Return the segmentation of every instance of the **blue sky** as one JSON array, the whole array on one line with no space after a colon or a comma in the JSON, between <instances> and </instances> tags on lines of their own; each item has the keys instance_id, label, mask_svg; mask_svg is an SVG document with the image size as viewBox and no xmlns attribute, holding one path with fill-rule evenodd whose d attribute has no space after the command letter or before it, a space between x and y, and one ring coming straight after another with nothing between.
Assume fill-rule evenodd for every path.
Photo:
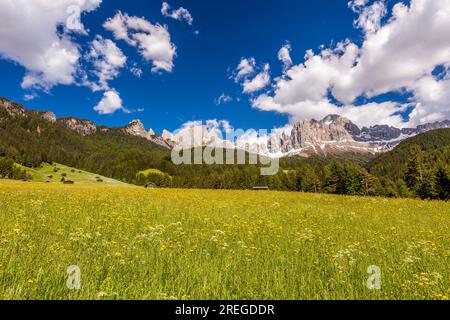
<instances>
[{"instance_id":1,"label":"blue sky","mask_svg":"<svg viewBox=\"0 0 450 320\"><path fill-rule=\"evenodd\" d=\"M92 12L84 12L81 20L88 33L69 35L82 54L88 53L89 45L97 35L112 40L127 58L126 66L120 69L117 77L107 84L120 94L124 107L134 112L128 113L119 110L113 114L100 115L93 109L102 98L104 91L93 92L88 86L56 84L46 92L32 87L27 89L21 87L22 80L27 70L19 60L0 59L0 95L19 102L33 109L54 111L58 117L71 116L90 119L97 123L112 126L123 126L135 118L141 119L147 127L159 132L163 129L175 130L184 123L195 120L226 119L236 128L266 128L281 127L297 118L308 117L312 112L301 113L302 107L286 105L268 108L252 105L251 101L264 94L277 102L277 94L270 88L278 83L277 77L284 76L282 63L277 56L279 49L289 41L291 48L290 55L294 66L303 63L306 50L313 49L316 55L324 49L334 49L341 40L349 39L356 47L362 47L369 31L355 26L355 21L375 2L366 0L355 0L365 2L356 10L349 9L348 0L321 1L307 0L298 1L252 0L247 1L229 0L199 1L167 1L173 10L182 7L186 8L194 18L193 25L164 16L161 11L163 0L140 1L103 0ZM170 71L151 72L152 63L144 60L136 48L114 37L113 33L102 26L104 22L115 15L119 10L124 14L143 18L150 23L167 25L171 41L176 47L176 56L173 60L174 68ZM370 97L365 94L357 94L355 99L343 102L332 94L328 95L329 100L339 105L393 102L403 105L396 112L406 119L411 109L411 96L417 97L412 103L417 103L418 89L408 86L385 91ZM242 82L232 79L236 74L235 70L241 59L251 57L256 61L254 75L248 75L249 80L261 71L265 63L270 65L271 83L263 89L249 94L243 94ZM392 7L398 1L383 1L386 12L380 19L377 31L389 22ZM222 94L229 96L232 101L218 105L214 101ZM135 77L129 70L133 65L142 68L142 77ZM441 117L448 118L448 105L441 107ZM347 114L358 118L358 109L354 108ZM33 99L25 102L24 97L32 93L37 96ZM90 72L91 65L84 63L85 72ZM435 62L436 66L443 66L442 59ZM398 122L398 118L390 118L385 121ZM364 124L372 122L365 118L360 121ZM311 81L306 85L315 86L315 82ZM425 119L438 119L437 115ZM390 105L392 115L396 111ZM346 92L338 96L348 96ZM416 125L423 120L415 120ZM447 38L441 41L446 44Z\"/></svg>"}]
</instances>

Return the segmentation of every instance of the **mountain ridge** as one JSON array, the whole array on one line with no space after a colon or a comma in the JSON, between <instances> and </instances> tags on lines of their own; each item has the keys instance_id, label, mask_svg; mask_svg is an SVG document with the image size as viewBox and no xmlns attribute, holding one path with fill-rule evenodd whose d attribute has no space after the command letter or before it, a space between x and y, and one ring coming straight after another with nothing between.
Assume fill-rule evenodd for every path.
<instances>
[{"instance_id":1,"label":"mountain ridge","mask_svg":"<svg viewBox=\"0 0 450 320\"><path fill-rule=\"evenodd\" d=\"M19 104L4 98L0 98L0 105L13 117L27 116L27 112L37 113L41 118L53 124L58 123L68 128L82 136L92 135L98 131L106 132L115 129L119 129L129 135L143 138L157 145L170 150L176 147L184 149L206 146L241 149L267 156L278 158L298 156L304 157L317 156L329 156L345 154L377 154L391 150L400 143L406 139L431 130L446 128L450 128L450 120L441 121L420 125L415 128L398 128L386 125L378 125L360 128L349 119L332 113L321 120L309 119L298 121L289 128L276 130L270 135L253 140L239 137L235 142L221 139L220 134L213 129L203 126L186 128L174 134L166 130L159 136L151 129L147 131L141 120L134 120L124 127L116 128L109 128L105 126L100 126L89 120L72 117L57 118L52 111L37 111L29 110Z\"/></svg>"}]
</instances>

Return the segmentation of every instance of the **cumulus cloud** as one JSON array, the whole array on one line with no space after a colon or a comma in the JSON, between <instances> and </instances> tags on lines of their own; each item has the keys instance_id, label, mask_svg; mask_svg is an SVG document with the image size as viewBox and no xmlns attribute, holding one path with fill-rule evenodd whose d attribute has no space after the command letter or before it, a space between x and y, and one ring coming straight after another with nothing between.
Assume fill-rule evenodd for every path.
<instances>
[{"instance_id":1,"label":"cumulus cloud","mask_svg":"<svg viewBox=\"0 0 450 320\"><path fill-rule=\"evenodd\" d=\"M283 64L283 68L285 72L287 70L292 66L293 62L290 54L292 49L290 43L287 43L279 50L278 54L278 58Z\"/></svg>"},{"instance_id":2,"label":"cumulus cloud","mask_svg":"<svg viewBox=\"0 0 450 320\"><path fill-rule=\"evenodd\" d=\"M444 79L439 80L431 76L426 76L420 79L415 85L414 96L414 100L418 102L411 114L410 117L412 124L422 124L450 118L450 77L448 71Z\"/></svg>"},{"instance_id":3,"label":"cumulus cloud","mask_svg":"<svg viewBox=\"0 0 450 320\"><path fill-rule=\"evenodd\" d=\"M395 5L389 22L375 33L366 34L366 39L360 50L360 55L355 66L351 68L347 80L337 85L334 91L338 99L345 101L352 101L361 94L371 97L388 92L403 89L411 89L420 78L426 75L430 75L436 67L450 62L450 34L446 31L450 30L450 0L413 0L409 7L401 3Z\"/></svg>"},{"instance_id":4,"label":"cumulus cloud","mask_svg":"<svg viewBox=\"0 0 450 320\"><path fill-rule=\"evenodd\" d=\"M351 10L357 13L361 12L361 9L365 7L369 1L370 0L352 0L348 2L348 5Z\"/></svg>"},{"instance_id":5,"label":"cumulus cloud","mask_svg":"<svg viewBox=\"0 0 450 320\"><path fill-rule=\"evenodd\" d=\"M0 4L0 57L13 61L23 66L27 70L22 83L22 88L37 88L48 90L57 84L69 85L75 83L79 60L81 56L78 46L70 39L70 33L87 33L79 20L81 13L95 10L100 4L102 0L61 0L57 1L47 0L36 0L32 1L24 0L2 0ZM57 29L62 26L62 31ZM73 28L74 22L77 28Z\"/></svg>"},{"instance_id":6,"label":"cumulus cloud","mask_svg":"<svg viewBox=\"0 0 450 320\"><path fill-rule=\"evenodd\" d=\"M242 58L236 69L234 78L236 82L238 82L242 79L247 77L255 72L256 62L255 58Z\"/></svg>"},{"instance_id":7,"label":"cumulus cloud","mask_svg":"<svg viewBox=\"0 0 450 320\"><path fill-rule=\"evenodd\" d=\"M119 94L116 90L112 89L110 90L105 92L101 100L98 104L98 105L94 107L94 110L100 114L101 115L107 115L112 114L119 110L123 110L126 111L122 104L122 100L119 95Z\"/></svg>"},{"instance_id":8,"label":"cumulus cloud","mask_svg":"<svg viewBox=\"0 0 450 320\"><path fill-rule=\"evenodd\" d=\"M234 100L233 99L231 96L227 95L224 93L222 93L219 97L215 99L215 104L218 106L222 104L225 104L230 102Z\"/></svg>"},{"instance_id":9,"label":"cumulus cloud","mask_svg":"<svg viewBox=\"0 0 450 320\"><path fill-rule=\"evenodd\" d=\"M269 85L271 80L270 73L270 64L265 64L262 69L262 70L256 66L256 62L255 58L251 57L252 58L241 58L241 59L233 75L235 82L241 84L243 88L243 92L249 94L254 93L260 91ZM254 75L257 71L261 71L258 74Z\"/></svg>"},{"instance_id":10,"label":"cumulus cloud","mask_svg":"<svg viewBox=\"0 0 450 320\"><path fill-rule=\"evenodd\" d=\"M152 72L157 72L161 71L172 72L174 65L173 61L176 55L176 47L171 41L171 37L167 27L159 24L153 24L142 18L132 16L118 12L113 18L109 18L104 24L105 28L113 33L116 40L121 40L125 41L130 45L138 48L140 53L144 60L153 63Z\"/></svg>"},{"instance_id":11,"label":"cumulus cloud","mask_svg":"<svg viewBox=\"0 0 450 320\"><path fill-rule=\"evenodd\" d=\"M168 17L178 21L184 21L190 25L192 25L194 20L190 12L186 9L182 7L181 7L176 10L169 11L172 10L170 6L167 2L163 2L161 12L164 17Z\"/></svg>"},{"instance_id":12,"label":"cumulus cloud","mask_svg":"<svg viewBox=\"0 0 450 320\"><path fill-rule=\"evenodd\" d=\"M141 78L143 74L143 70L140 68L135 66L130 69L130 71L135 77L140 78Z\"/></svg>"},{"instance_id":13,"label":"cumulus cloud","mask_svg":"<svg viewBox=\"0 0 450 320\"><path fill-rule=\"evenodd\" d=\"M257 92L263 89L269 85L271 81L270 72L270 66L269 64L265 64L262 71L253 78L251 79L246 79L243 84L243 92L248 94Z\"/></svg>"},{"instance_id":14,"label":"cumulus cloud","mask_svg":"<svg viewBox=\"0 0 450 320\"><path fill-rule=\"evenodd\" d=\"M412 0L410 6L399 2L393 7L391 15L383 25L382 20L386 12L383 2L376 2L370 6L366 0L350 1L349 6L360 15L354 24L364 32L364 41L360 47L349 40L342 41L333 48L326 48L317 54L311 50L307 51L304 62L289 69L284 76L275 80L274 93L265 93L253 101L253 106L259 109L290 114L293 119L308 118L320 118L329 113L343 114L360 125L378 124L383 123L401 126L422 124L426 122L446 119L450 118L450 101L447 94L449 86L450 44L450 0ZM369 100L380 95L394 92L409 93L413 96L407 104L390 101L383 103L367 103L363 105L355 105L358 98L364 97ZM400 115L408 107L414 107L407 124ZM444 67L443 75L438 78L433 73L437 67Z\"/></svg>"},{"instance_id":15,"label":"cumulus cloud","mask_svg":"<svg viewBox=\"0 0 450 320\"><path fill-rule=\"evenodd\" d=\"M358 18L355 22L355 26L369 33L376 32L381 27L381 23L382 19L387 13L387 8L383 2L379 1L380 2L376 2L370 6L366 7L361 7L360 14Z\"/></svg>"},{"instance_id":16,"label":"cumulus cloud","mask_svg":"<svg viewBox=\"0 0 450 320\"><path fill-rule=\"evenodd\" d=\"M91 87L93 91L106 90L110 90L108 82L116 78L119 74L120 69L125 66L127 59L126 57L113 41L97 36L95 40L91 44L90 52L88 53L87 58L92 61L95 70L93 72L98 79L98 83L91 83Z\"/></svg>"}]
</instances>

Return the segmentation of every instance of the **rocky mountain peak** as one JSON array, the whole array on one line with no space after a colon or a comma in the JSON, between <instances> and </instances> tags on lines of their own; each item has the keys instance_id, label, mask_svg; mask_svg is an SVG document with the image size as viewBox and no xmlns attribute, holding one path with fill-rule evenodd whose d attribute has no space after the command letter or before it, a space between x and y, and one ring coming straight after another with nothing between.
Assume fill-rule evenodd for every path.
<instances>
[{"instance_id":1,"label":"rocky mountain peak","mask_svg":"<svg viewBox=\"0 0 450 320\"><path fill-rule=\"evenodd\" d=\"M134 120L128 124L124 129L124 132L130 135L140 137L166 148L172 148L173 146L170 141L165 141L167 140L159 136L155 133L153 129L150 129L148 132L145 128L144 124L139 120Z\"/></svg>"},{"instance_id":2,"label":"rocky mountain peak","mask_svg":"<svg viewBox=\"0 0 450 320\"><path fill-rule=\"evenodd\" d=\"M166 140L170 140L169 141L173 139L173 134L167 130L165 129L164 129L162 134L162 138Z\"/></svg>"},{"instance_id":3,"label":"rocky mountain peak","mask_svg":"<svg viewBox=\"0 0 450 320\"><path fill-rule=\"evenodd\" d=\"M325 142L350 142L354 141L352 135L348 132L347 127L354 126L349 119L335 115L330 115L320 121L312 120L304 120L295 124L292 130L291 137L292 147L296 149L300 149L308 146L312 144L321 144Z\"/></svg>"},{"instance_id":4,"label":"rocky mountain peak","mask_svg":"<svg viewBox=\"0 0 450 320\"><path fill-rule=\"evenodd\" d=\"M52 123L56 123L57 121L57 119L55 113L47 111L45 111L40 113L41 118L42 118L48 122Z\"/></svg>"},{"instance_id":5,"label":"rocky mountain peak","mask_svg":"<svg viewBox=\"0 0 450 320\"><path fill-rule=\"evenodd\" d=\"M350 120L346 118L339 115L334 114L330 114L321 120L320 122L328 125L340 123L345 123L350 122Z\"/></svg>"},{"instance_id":6,"label":"rocky mountain peak","mask_svg":"<svg viewBox=\"0 0 450 320\"><path fill-rule=\"evenodd\" d=\"M431 130L443 128L450 128L450 120L432 123L419 126L415 128L409 128L401 129L386 125L377 125L370 127L364 127L361 129L347 118L337 115L329 115L320 121L314 120L305 120L297 122L293 127L290 135L283 132L272 135L268 144L270 153L287 155L285 154L312 153L316 154L318 153L355 152L374 153L393 148L405 139Z\"/></svg>"},{"instance_id":7,"label":"rocky mountain peak","mask_svg":"<svg viewBox=\"0 0 450 320\"><path fill-rule=\"evenodd\" d=\"M128 124L124 129L124 131L128 134L141 137L146 138L150 135L149 134L146 130L143 123L139 120L134 120Z\"/></svg>"}]
</instances>

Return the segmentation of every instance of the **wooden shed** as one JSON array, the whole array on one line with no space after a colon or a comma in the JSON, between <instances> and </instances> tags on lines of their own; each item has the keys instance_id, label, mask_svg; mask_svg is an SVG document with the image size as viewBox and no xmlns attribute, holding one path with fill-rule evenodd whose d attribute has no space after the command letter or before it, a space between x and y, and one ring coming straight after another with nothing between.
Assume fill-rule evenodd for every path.
<instances>
[{"instance_id":1,"label":"wooden shed","mask_svg":"<svg viewBox=\"0 0 450 320\"><path fill-rule=\"evenodd\" d=\"M254 189L252 190L257 191L266 191L270 190L268 186L256 186L252 188Z\"/></svg>"}]
</instances>

